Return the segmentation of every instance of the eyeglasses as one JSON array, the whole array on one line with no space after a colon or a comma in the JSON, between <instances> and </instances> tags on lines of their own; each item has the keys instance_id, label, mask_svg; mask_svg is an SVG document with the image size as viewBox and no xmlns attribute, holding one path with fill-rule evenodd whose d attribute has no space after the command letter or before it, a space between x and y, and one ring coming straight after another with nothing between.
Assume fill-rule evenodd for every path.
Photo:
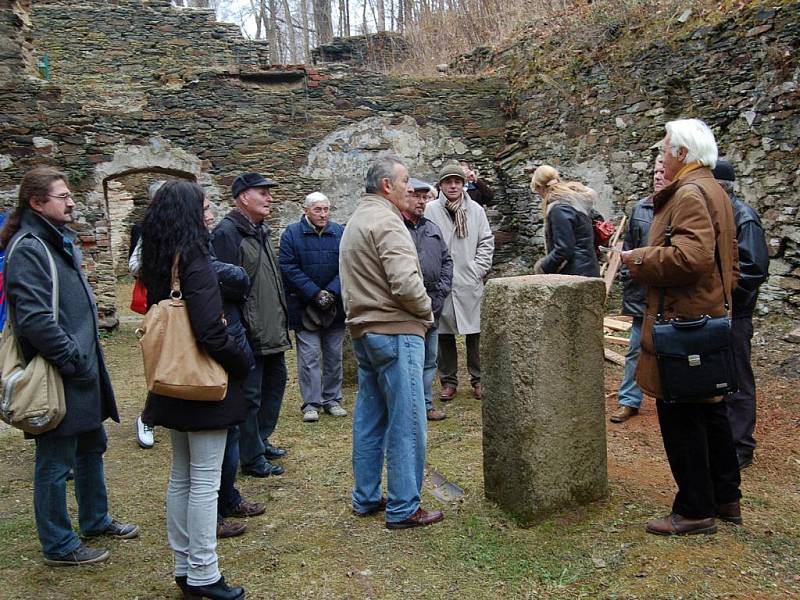
<instances>
[{"instance_id":1,"label":"eyeglasses","mask_svg":"<svg viewBox=\"0 0 800 600\"><path fill-rule=\"evenodd\" d=\"M63 202L74 199L74 197L72 193L66 192L68 193L56 194L47 194L48 197L55 198Z\"/></svg>"}]
</instances>

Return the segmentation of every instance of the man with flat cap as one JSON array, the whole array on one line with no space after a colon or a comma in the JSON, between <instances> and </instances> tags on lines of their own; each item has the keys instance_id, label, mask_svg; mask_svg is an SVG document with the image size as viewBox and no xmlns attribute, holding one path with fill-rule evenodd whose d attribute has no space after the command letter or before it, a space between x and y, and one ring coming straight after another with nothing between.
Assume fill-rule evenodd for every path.
<instances>
[{"instance_id":1,"label":"man with flat cap","mask_svg":"<svg viewBox=\"0 0 800 600\"><path fill-rule=\"evenodd\" d=\"M224 309L229 325L238 321L243 322L257 364L244 382L243 393L249 406L245 422L241 424L239 445L242 474L258 477L283 474L284 470L281 466L272 464L270 460L284 457L286 450L271 445L269 438L274 431L278 420L287 378L284 352L291 347L288 331L288 318L281 273L270 242L270 230L266 220L270 213L272 198L271 189L279 184L258 173L251 172L238 175L232 185L232 194L236 206L224 217L212 233L212 244L218 260L244 267L252 283L245 301L237 304L225 300Z\"/></svg>"},{"instance_id":2,"label":"man with flat cap","mask_svg":"<svg viewBox=\"0 0 800 600\"><path fill-rule=\"evenodd\" d=\"M467 366L474 397L480 400L482 396L479 347L480 333L480 310L484 287L484 280L492 266L494 247L494 238L484 209L469 197L464 188L466 177L459 163L453 162L443 166L438 178L440 192L438 198L427 205L424 215L438 226L442 231L453 262L452 291L445 301L439 324L439 336L438 367L442 388L439 400L446 401L454 399L458 383L457 377L458 365L455 335L466 335Z\"/></svg>"}]
</instances>

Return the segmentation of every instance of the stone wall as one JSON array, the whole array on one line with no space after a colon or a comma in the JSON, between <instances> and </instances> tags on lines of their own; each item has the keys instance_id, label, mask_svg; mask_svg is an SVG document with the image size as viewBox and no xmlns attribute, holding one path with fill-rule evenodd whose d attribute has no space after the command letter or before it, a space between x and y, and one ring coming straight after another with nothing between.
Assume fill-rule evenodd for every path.
<instances>
[{"instance_id":1,"label":"stone wall","mask_svg":"<svg viewBox=\"0 0 800 600\"><path fill-rule=\"evenodd\" d=\"M205 189L219 216L230 208L229 187L237 173L248 170L263 171L280 182L271 219L276 232L301 215L300 204L308 192L321 189L334 201L334 219L346 220L361 193L366 164L378 154L392 151L406 159L415 175L430 178L449 157L469 159L491 175L493 158L503 143L505 119L500 102L507 92L505 81L490 78L426 79L390 76L346 66L267 65L263 44L243 41L235 26L214 22L211 11L173 8L168 0L122 0L72 3L61 0L43 0L33 3L31 30L36 53L49 53L53 80L0 90L0 102L5 110L0 126L0 203L11 206L20 176L34 164L45 162L61 166L69 175L71 187L77 192L76 226L86 247L87 272L98 293L99 309L109 325L115 321L114 246L123 247L130 224L128 205L113 208L113 181L141 172L196 179Z\"/></svg>"},{"instance_id":2,"label":"stone wall","mask_svg":"<svg viewBox=\"0 0 800 600\"><path fill-rule=\"evenodd\" d=\"M494 58L493 68L504 66L513 71L511 104L515 107L515 119L509 123L507 146L497 155L497 172L507 193L500 209L515 226L508 234L517 270L528 268L541 253L543 235L540 202L528 191L531 170L540 163L554 164L567 177L584 181L600 192L600 212L617 219L650 191L653 154L649 147L663 137L665 121L685 117L700 117L714 128L722 155L730 159L739 173L738 186L743 198L756 208L764 222L771 257L770 280L761 288L760 313L800 315L800 74L797 53L800 42L800 3L786 3L773 9L752 9L712 26L680 32L654 42L644 50L626 54L622 49L597 53L611 58L592 61L573 55L572 65L541 73L536 58L542 56L541 40L530 39ZM484 52L470 58L480 69L488 63ZM459 68L468 70L462 59Z\"/></svg>"}]
</instances>

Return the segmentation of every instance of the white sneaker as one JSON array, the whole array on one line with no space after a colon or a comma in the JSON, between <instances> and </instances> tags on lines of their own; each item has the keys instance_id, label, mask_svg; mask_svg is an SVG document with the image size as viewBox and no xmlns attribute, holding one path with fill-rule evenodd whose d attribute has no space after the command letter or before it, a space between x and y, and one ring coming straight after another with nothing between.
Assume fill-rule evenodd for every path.
<instances>
[{"instance_id":1,"label":"white sneaker","mask_svg":"<svg viewBox=\"0 0 800 600\"><path fill-rule=\"evenodd\" d=\"M325 407L325 412L330 415L336 417L344 417L348 414L346 410L337 402L333 402L326 406Z\"/></svg>"},{"instance_id":2,"label":"white sneaker","mask_svg":"<svg viewBox=\"0 0 800 600\"><path fill-rule=\"evenodd\" d=\"M151 449L154 445L154 428L143 423L140 415L136 421L136 431L137 441L141 448L146 449Z\"/></svg>"},{"instance_id":3,"label":"white sneaker","mask_svg":"<svg viewBox=\"0 0 800 600\"><path fill-rule=\"evenodd\" d=\"M303 412L303 422L315 422L319 421L319 413L316 409L311 409Z\"/></svg>"}]
</instances>

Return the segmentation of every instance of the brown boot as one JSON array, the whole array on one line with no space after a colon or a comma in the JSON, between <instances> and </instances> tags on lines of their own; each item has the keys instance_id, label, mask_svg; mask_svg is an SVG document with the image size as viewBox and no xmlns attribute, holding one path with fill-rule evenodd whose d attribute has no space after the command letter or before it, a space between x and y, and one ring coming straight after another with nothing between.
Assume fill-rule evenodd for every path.
<instances>
[{"instance_id":1,"label":"brown boot","mask_svg":"<svg viewBox=\"0 0 800 600\"><path fill-rule=\"evenodd\" d=\"M614 423L622 423L626 421L634 416L638 415L639 409L627 406L620 405L619 409L610 417L610 421Z\"/></svg>"},{"instance_id":2,"label":"brown boot","mask_svg":"<svg viewBox=\"0 0 800 600\"><path fill-rule=\"evenodd\" d=\"M442 510L437 510L427 511L420 506L415 513L405 520L397 522L386 522L386 528L391 529L404 529L431 525L439 522L443 520L444 516Z\"/></svg>"},{"instance_id":3,"label":"brown boot","mask_svg":"<svg viewBox=\"0 0 800 600\"><path fill-rule=\"evenodd\" d=\"M696 519L690 519L682 516L676 513L672 513L660 519L652 520L647 523L646 530L648 533L667 536L674 535L713 534L717 532L714 518Z\"/></svg>"},{"instance_id":4,"label":"brown boot","mask_svg":"<svg viewBox=\"0 0 800 600\"><path fill-rule=\"evenodd\" d=\"M717 514L718 518L724 521L739 525L743 523L743 520L741 514L740 502L738 500L733 502L718 505Z\"/></svg>"},{"instance_id":5,"label":"brown boot","mask_svg":"<svg viewBox=\"0 0 800 600\"><path fill-rule=\"evenodd\" d=\"M451 385L446 385L442 387L440 395L440 400L444 402L453 400L453 399L456 394L456 387Z\"/></svg>"},{"instance_id":6,"label":"brown boot","mask_svg":"<svg viewBox=\"0 0 800 600\"><path fill-rule=\"evenodd\" d=\"M432 408L426 411L426 416L428 421L440 421L446 419L446 415L443 411L437 410Z\"/></svg>"},{"instance_id":7,"label":"brown boot","mask_svg":"<svg viewBox=\"0 0 800 600\"><path fill-rule=\"evenodd\" d=\"M217 524L216 534L218 539L233 537L241 535L245 533L247 527L245 523L241 522L220 520Z\"/></svg>"}]
</instances>

